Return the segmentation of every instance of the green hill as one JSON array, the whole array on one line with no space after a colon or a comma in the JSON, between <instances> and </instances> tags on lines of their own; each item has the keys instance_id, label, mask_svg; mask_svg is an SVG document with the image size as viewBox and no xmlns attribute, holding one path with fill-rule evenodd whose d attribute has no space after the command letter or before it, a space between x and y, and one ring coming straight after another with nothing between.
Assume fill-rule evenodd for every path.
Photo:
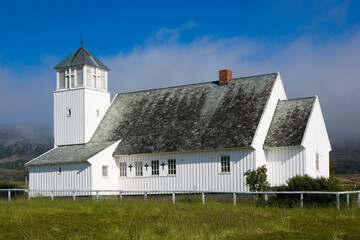
<instances>
[{"instance_id":1,"label":"green hill","mask_svg":"<svg viewBox=\"0 0 360 240\"><path fill-rule=\"evenodd\" d=\"M24 164L39 155L51 149L53 145L52 130L49 126L41 124L8 124L6 125L0 125L0 180L23 181L28 174L28 170Z\"/></svg>"}]
</instances>

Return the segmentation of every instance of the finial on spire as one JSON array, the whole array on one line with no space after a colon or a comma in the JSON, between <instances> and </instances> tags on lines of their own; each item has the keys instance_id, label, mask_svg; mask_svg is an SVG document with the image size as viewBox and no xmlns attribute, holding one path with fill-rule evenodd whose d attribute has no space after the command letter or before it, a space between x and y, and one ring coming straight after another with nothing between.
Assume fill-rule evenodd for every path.
<instances>
[{"instance_id":1,"label":"finial on spire","mask_svg":"<svg viewBox=\"0 0 360 240\"><path fill-rule=\"evenodd\" d=\"M82 35L83 37L83 33L81 31L81 37L80 44L81 42L81 47L83 47L83 43L84 43L83 39Z\"/></svg>"}]
</instances>

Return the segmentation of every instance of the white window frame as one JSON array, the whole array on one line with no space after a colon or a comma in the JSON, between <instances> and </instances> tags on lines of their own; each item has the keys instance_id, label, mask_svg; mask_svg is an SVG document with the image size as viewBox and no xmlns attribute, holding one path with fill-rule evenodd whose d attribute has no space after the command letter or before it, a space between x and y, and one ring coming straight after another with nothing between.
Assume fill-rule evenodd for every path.
<instances>
[{"instance_id":1,"label":"white window frame","mask_svg":"<svg viewBox=\"0 0 360 240\"><path fill-rule=\"evenodd\" d=\"M151 170L152 176L159 176L159 160L152 160L151 163Z\"/></svg>"},{"instance_id":2,"label":"white window frame","mask_svg":"<svg viewBox=\"0 0 360 240\"><path fill-rule=\"evenodd\" d=\"M72 108L68 108L66 111L66 115L67 117L71 117L71 112L72 114L71 109Z\"/></svg>"},{"instance_id":3,"label":"white window frame","mask_svg":"<svg viewBox=\"0 0 360 240\"><path fill-rule=\"evenodd\" d=\"M127 177L127 162L119 162L119 171L120 177Z\"/></svg>"},{"instance_id":4,"label":"white window frame","mask_svg":"<svg viewBox=\"0 0 360 240\"><path fill-rule=\"evenodd\" d=\"M66 68L64 74L65 88L69 89L71 88L76 88L77 85L76 68L72 67L68 67L70 68ZM74 86L72 87L71 85L72 85ZM74 83L72 84L70 83Z\"/></svg>"},{"instance_id":5,"label":"white window frame","mask_svg":"<svg viewBox=\"0 0 360 240\"><path fill-rule=\"evenodd\" d=\"M220 173L230 173L230 157L229 155L223 156L221 156L220 167Z\"/></svg>"},{"instance_id":6,"label":"white window frame","mask_svg":"<svg viewBox=\"0 0 360 240\"><path fill-rule=\"evenodd\" d=\"M168 175L176 175L176 159L168 159Z\"/></svg>"},{"instance_id":7,"label":"white window frame","mask_svg":"<svg viewBox=\"0 0 360 240\"><path fill-rule=\"evenodd\" d=\"M102 168L102 177L104 178L108 178L109 176L109 166L107 165L103 165Z\"/></svg>"},{"instance_id":8,"label":"white window frame","mask_svg":"<svg viewBox=\"0 0 360 240\"><path fill-rule=\"evenodd\" d=\"M143 175L143 166L142 161L136 161L135 164L135 176L140 177L144 176Z\"/></svg>"}]
</instances>

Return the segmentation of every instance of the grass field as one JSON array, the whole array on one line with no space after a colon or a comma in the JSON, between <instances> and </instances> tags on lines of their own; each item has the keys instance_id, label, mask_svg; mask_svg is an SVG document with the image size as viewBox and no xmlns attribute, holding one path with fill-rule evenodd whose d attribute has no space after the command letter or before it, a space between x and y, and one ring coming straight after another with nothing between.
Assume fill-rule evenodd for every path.
<instances>
[{"instance_id":1,"label":"grass field","mask_svg":"<svg viewBox=\"0 0 360 240\"><path fill-rule=\"evenodd\" d=\"M130 201L107 200L98 202L88 199L73 201L69 199L57 199L53 201L46 199L33 199L29 201L24 199L9 202L0 200L0 239L360 239L360 208L338 211L333 208L314 208L310 209L267 207L258 206L254 203L248 202L238 204L234 206L230 203L208 200L204 206L197 200L185 199L174 204L168 201L150 200L146 202L138 200Z\"/></svg>"}]
</instances>

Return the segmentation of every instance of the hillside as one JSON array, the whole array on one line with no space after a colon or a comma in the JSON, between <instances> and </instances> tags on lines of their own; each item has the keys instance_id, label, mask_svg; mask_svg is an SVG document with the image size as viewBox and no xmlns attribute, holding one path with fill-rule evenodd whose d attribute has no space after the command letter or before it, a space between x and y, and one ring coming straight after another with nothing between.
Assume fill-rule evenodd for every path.
<instances>
[{"instance_id":1,"label":"hillside","mask_svg":"<svg viewBox=\"0 0 360 240\"><path fill-rule=\"evenodd\" d=\"M339 174L360 174L360 137L356 138L348 139L341 141L334 141L332 144L332 151L330 154L330 159L335 159L336 161L336 173Z\"/></svg>"},{"instance_id":2,"label":"hillside","mask_svg":"<svg viewBox=\"0 0 360 240\"><path fill-rule=\"evenodd\" d=\"M52 130L50 126L41 124L7 124L5 125L0 125L0 180L23 181L28 174L28 170L25 166L24 163L45 152L52 148L53 144L52 135Z\"/></svg>"},{"instance_id":3,"label":"hillside","mask_svg":"<svg viewBox=\"0 0 360 240\"><path fill-rule=\"evenodd\" d=\"M28 175L28 170L25 166L24 163L47 151L53 147L53 130L51 124L11 124L1 125L0 123L0 180L24 181L26 175ZM349 139L342 141L332 142L332 146L333 150L330 154L330 159L336 159L336 174L360 174L360 137L355 139Z\"/></svg>"}]
</instances>

